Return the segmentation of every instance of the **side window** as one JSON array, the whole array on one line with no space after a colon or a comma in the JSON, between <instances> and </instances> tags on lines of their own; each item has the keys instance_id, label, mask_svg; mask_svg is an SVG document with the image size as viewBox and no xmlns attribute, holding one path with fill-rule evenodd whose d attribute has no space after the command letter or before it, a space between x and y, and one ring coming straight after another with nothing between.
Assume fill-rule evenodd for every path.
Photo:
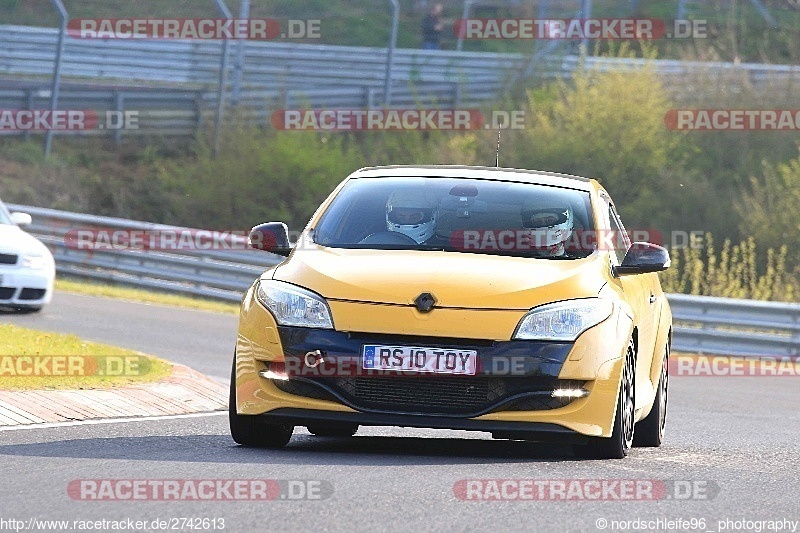
<instances>
[{"instance_id":1,"label":"side window","mask_svg":"<svg viewBox=\"0 0 800 533\"><path fill-rule=\"evenodd\" d=\"M627 251L631 244L626 231L613 205L609 203L609 213L608 213L614 248L614 254L616 257L618 264L621 264Z\"/></svg>"}]
</instances>

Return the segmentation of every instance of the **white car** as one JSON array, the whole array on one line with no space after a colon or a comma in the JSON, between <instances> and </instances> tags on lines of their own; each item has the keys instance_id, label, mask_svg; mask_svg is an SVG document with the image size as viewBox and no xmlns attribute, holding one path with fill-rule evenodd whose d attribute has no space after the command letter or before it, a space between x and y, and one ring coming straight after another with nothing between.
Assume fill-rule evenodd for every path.
<instances>
[{"instance_id":1,"label":"white car","mask_svg":"<svg viewBox=\"0 0 800 533\"><path fill-rule=\"evenodd\" d=\"M31 235L20 228L31 223L30 214L15 212L11 214L0 199L0 307L9 307L23 310L38 311L51 300L55 276L55 264L52 254L44 244Z\"/></svg>"}]
</instances>

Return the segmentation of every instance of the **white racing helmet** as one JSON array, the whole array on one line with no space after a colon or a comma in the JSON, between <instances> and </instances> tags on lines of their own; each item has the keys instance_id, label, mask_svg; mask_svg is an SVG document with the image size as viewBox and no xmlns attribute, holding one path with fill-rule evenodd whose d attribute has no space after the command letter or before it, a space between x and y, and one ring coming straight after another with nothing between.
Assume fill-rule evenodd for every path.
<instances>
[{"instance_id":1,"label":"white racing helmet","mask_svg":"<svg viewBox=\"0 0 800 533\"><path fill-rule=\"evenodd\" d=\"M523 227L532 231L532 246L546 255L553 256L562 256L565 252L565 243L571 237L574 227L574 214L572 208L562 199L554 195L541 195L524 201L521 213Z\"/></svg>"},{"instance_id":2,"label":"white racing helmet","mask_svg":"<svg viewBox=\"0 0 800 533\"><path fill-rule=\"evenodd\" d=\"M435 232L438 215L438 206L422 191L402 190L393 192L387 201L386 218L388 230L405 234L419 244L429 239Z\"/></svg>"}]
</instances>

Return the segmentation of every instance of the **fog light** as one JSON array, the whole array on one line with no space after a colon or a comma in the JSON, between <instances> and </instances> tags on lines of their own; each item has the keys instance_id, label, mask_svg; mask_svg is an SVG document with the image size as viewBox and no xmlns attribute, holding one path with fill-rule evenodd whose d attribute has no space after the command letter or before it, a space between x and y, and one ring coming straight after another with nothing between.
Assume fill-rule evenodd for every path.
<instances>
[{"instance_id":1,"label":"fog light","mask_svg":"<svg viewBox=\"0 0 800 533\"><path fill-rule=\"evenodd\" d=\"M588 396L589 392L585 389L567 389L559 388L561 389L556 389L550 394L554 398L558 398L575 399L582 398Z\"/></svg>"},{"instance_id":2,"label":"fog light","mask_svg":"<svg viewBox=\"0 0 800 533\"><path fill-rule=\"evenodd\" d=\"M266 363L267 368L258 372L258 375L263 378L275 380L281 380L285 381L290 379L289 378L286 372L285 363Z\"/></svg>"}]
</instances>

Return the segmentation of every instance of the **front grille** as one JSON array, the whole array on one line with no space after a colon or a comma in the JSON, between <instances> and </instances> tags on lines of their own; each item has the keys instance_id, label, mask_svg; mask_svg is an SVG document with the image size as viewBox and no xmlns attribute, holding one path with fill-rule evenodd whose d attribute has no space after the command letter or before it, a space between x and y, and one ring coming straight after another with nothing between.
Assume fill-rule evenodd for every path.
<instances>
[{"instance_id":1,"label":"front grille","mask_svg":"<svg viewBox=\"0 0 800 533\"><path fill-rule=\"evenodd\" d=\"M541 410L556 409L569 404L572 399L553 399L550 394L555 388L581 386L583 382L571 382L545 377L509 378L496 378L485 376L466 377L462 376L432 377L426 376L406 377L382 376L378 377L352 377L319 379L315 380L294 378L287 381L275 380L274 384L285 392L299 396L336 401L364 411L430 414L456 416L476 416L485 412Z\"/></svg>"},{"instance_id":2,"label":"front grille","mask_svg":"<svg viewBox=\"0 0 800 533\"><path fill-rule=\"evenodd\" d=\"M23 288L20 293L19 298L21 300L38 300L44 297L46 290L44 289Z\"/></svg>"},{"instance_id":3,"label":"front grille","mask_svg":"<svg viewBox=\"0 0 800 533\"><path fill-rule=\"evenodd\" d=\"M495 400L502 394L501 380L482 377L473 378L459 377L413 377L409 378L387 377L366 377L364 378L348 378L338 379L338 386L346 395L355 399L356 404L369 409L447 414L465 414L479 412L487 402Z\"/></svg>"},{"instance_id":4,"label":"front grille","mask_svg":"<svg viewBox=\"0 0 800 533\"><path fill-rule=\"evenodd\" d=\"M1 254L0 252L0 264L13 265L17 263L18 259L18 255L10 254Z\"/></svg>"},{"instance_id":5,"label":"front grille","mask_svg":"<svg viewBox=\"0 0 800 533\"><path fill-rule=\"evenodd\" d=\"M4 287L0 287L0 300L10 300L13 296L16 290L15 288Z\"/></svg>"}]
</instances>

